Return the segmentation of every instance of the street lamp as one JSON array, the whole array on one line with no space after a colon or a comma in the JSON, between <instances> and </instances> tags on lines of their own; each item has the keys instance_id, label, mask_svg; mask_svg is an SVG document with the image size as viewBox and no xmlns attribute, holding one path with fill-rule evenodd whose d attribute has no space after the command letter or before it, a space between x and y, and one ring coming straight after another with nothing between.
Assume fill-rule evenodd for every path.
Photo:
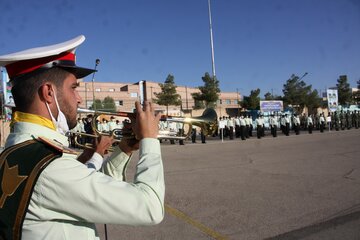
<instances>
[{"instance_id":1,"label":"street lamp","mask_svg":"<svg viewBox=\"0 0 360 240\"><path fill-rule=\"evenodd\" d=\"M97 67L99 65L100 61L100 59L96 59L95 64L94 70L95 68L95 70L92 77L92 83L93 99L93 106L94 110L96 110L95 101L95 94L94 83L94 79Z\"/></svg>"}]
</instances>

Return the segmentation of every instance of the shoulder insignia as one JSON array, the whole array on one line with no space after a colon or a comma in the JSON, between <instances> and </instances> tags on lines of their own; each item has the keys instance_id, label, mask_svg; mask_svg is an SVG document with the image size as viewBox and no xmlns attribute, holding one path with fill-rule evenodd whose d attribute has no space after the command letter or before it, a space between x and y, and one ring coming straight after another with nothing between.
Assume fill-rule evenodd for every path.
<instances>
[{"instance_id":1,"label":"shoulder insignia","mask_svg":"<svg viewBox=\"0 0 360 240\"><path fill-rule=\"evenodd\" d=\"M37 140L55 149L60 152L70 154L79 155L77 154L79 153L74 150L61 144L62 143L55 141L57 140L53 140L43 137L38 137Z\"/></svg>"}]
</instances>

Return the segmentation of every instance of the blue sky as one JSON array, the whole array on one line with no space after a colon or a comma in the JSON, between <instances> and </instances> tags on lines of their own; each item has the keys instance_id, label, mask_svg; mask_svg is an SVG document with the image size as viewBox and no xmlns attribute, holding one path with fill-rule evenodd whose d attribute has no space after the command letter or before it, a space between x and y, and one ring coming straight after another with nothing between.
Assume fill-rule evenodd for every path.
<instances>
[{"instance_id":1,"label":"blue sky","mask_svg":"<svg viewBox=\"0 0 360 240\"><path fill-rule=\"evenodd\" d=\"M208 0L111 0L105 1L83 0L35 1L19 0L0 0L0 55L39 46L53 44L68 40L81 34L87 38L77 51L78 66L94 67L96 57L101 60L96 77L96 81L133 83L142 80L164 82L168 74L174 75L176 85L194 87L203 85L201 78L205 72L212 73L208 10ZM221 91L227 92L239 90L243 94L247 96L252 89L261 88L261 97L268 91L281 96L284 82L293 74L301 76L306 72L309 74L302 79L319 91L323 91L328 87L335 86L339 75L346 74L352 87L356 87L356 81L360 79L360 0L211 0L214 41L216 75L220 82ZM89 76L85 81L92 81Z\"/></svg>"}]
</instances>

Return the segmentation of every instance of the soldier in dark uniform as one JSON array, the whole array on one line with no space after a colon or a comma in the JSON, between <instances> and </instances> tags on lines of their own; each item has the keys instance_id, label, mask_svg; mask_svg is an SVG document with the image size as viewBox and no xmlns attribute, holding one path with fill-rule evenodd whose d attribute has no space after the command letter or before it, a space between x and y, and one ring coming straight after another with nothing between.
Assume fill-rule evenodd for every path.
<instances>
[{"instance_id":1,"label":"soldier in dark uniform","mask_svg":"<svg viewBox=\"0 0 360 240\"><path fill-rule=\"evenodd\" d=\"M230 117L228 117L227 126L228 124L229 130L229 139L232 140L234 139L234 122L232 118Z\"/></svg>"},{"instance_id":2,"label":"soldier in dark uniform","mask_svg":"<svg viewBox=\"0 0 360 240\"><path fill-rule=\"evenodd\" d=\"M334 114L334 122L335 130L338 131L339 131L340 123L340 119L338 114L337 113L336 111Z\"/></svg>"},{"instance_id":3,"label":"soldier in dark uniform","mask_svg":"<svg viewBox=\"0 0 360 240\"><path fill-rule=\"evenodd\" d=\"M311 113L307 118L307 126L309 134L312 134L313 126L313 121Z\"/></svg>"},{"instance_id":4,"label":"soldier in dark uniform","mask_svg":"<svg viewBox=\"0 0 360 240\"><path fill-rule=\"evenodd\" d=\"M204 134L202 128L201 131L201 140L204 145L206 142L206 135Z\"/></svg>"},{"instance_id":5,"label":"soldier in dark uniform","mask_svg":"<svg viewBox=\"0 0 360 240\"><path fill-rule=\"evenodd\" d=\"M290 128L290 119L288 115L286 113L285 116L285 128L284 132L285 130L285 135L288 136L289 136Z\"/></svg>"},{"instance_id":6,"label":"soldier in dark uniform","mask_svg":"<svg viewBox=\"0 0 360 240\"><path fill-rule=\"evenodd\" d=\"M341 130L345 130L346 121L345 114L344 115L343 110L341 110L340 113L340 118L341 124L340 122Z\"/></svg>"},{"instance_id":7,"label":"soldier in dark uniform","mask_svg":"<svg viewBox=\"0 0 360 240\"><path fill-rule=\"evenodd\" d=\"M351 129L351 117L350 112L348 109L345 115L345 119L346 127L348 130Z\"/></svg>"},{"instance_id":8,"label":"soldier in dark uniform","mask_svg":"<svg viewBox=\"0 0 360 240\"><path fill-rule=\"evenodd\" d=\"M246 140L246 136L244 135L246 135L245 130L246 132L246 119L245 121L243 114L240 118L240 126L239 128L240 136L242 140Z\"/></svg>"},{"instance_id":9,"label":"soldier in dark uniform","mask_svg":"<svg viewBox=\"0 0 360 240\"><path fill-rule=\"evenodd\" d=\"M263 126L262 121L260 117L260 115L258 115L255 121L256 122L257 132L257 137L259 140L262 136L262 130Z\"/></svg>"},{"instance_id":10,"label":"soldier in dark uniform","mask_svg":"<svg viewBox=\"0 0 360 240\"><path fill-rule=\"evenodd\" d=\"M331 112L330 116L331 118L331 129L332 131L335 127L335 121L334 112Z\"/></svg>"},{"instance_id":11,"label":"soldier in dark uniform","mask_svg":"<svg viewBox=\"0 0 360 240\"><path fill-rule=\"evenodd\" d=\"M245 124L244 135L245 133L245 138L249 138L249 134L250 128L249 130L250 124L250 117L246 115L244 115Z\"/></svg>"},{"instance_id":12,"label":"soldier in dark uniform","mask_svg":"<svg viewBox=\"0 0 360 240\"><path fill-rule=\"evenodd\" d=\"M196 143L196 127L194 126L192 126L192 130L191 135L192 143Z\"/></svg>"},{"instance_id":13,"label":"soldier in dark uniform","mask_svg":"<svg viewBox=\"0 0 360 240\"><path fill-rule=\"evenodd\" d=\"M235 126L235 137L238 138L240 137L240 117L238 116L234 118Z\"/></svg>"},{"instance_id":14,"label":"soldier in dark uniform","mask_svg":"<svg viewBox=\"0 0 360 240\"><path fill-rule=\"evenodd\" d=\"M293 121L294 127L294 128L296 135L299 135L300 131L299 132L300 128L300 120L297 114L298 113L294 113Z\"/></svg>"},{"instance_id":15,"label":"soldier in dark uniform","mask_svg":"<svg viewBox=\"0 0 360 240\"><path fill-rule=\"evenodd\" d=\"M357 126L356 119L356 110L351 113L352 127L353 127L357 128L356 124Z\"/></svg>"},{"instance_id":16,"label":"soldier in dark uniform","mask_svg":"<svg viewBox=\"0 0 360 240\"><path fill-rule=\"evenodd\" d=\"M249 123L248 136L250 137L254 136L252 135L253 127L253 120L251 115L248 115Z\"/></svg>"},{"instance_id":17,"label":"soldier in dark uniform","mask_svg":"<svg viewBox=\"0 0 360 240\"><path fill-rule=\"evenodd\" d=\"M220 139L222 139L224 135L224 131L223 133L224 129L220 126L222 126L222 120L223 122L222 117L219 117L219 129L218 127L219 134L218 134Z\"/></svg>"},{"instance_id":18,"label":"soldier in dark uniform","mask_svg":"<svg viewBox=\"0 0 360 240\"><path fill-rule=\"evenodd\" d=\"M325 120L324 113L321 113L320 116L319 120L320 128L320 132L323 133L324 132L325 124Z\"/></svg>"},{"instance_id":19,"label":"soldier in dark uniform","mask_svg":"<svg viewBox=\"0 0 360 240\"><path fill-rule=\"evenodd\" d=\"M273 113L270 117L270 119L271 133L273 137L277 137L277 124L278 126L277 115L276 117Z\"/></svg>"},{"instance_id":20,"label":"soldier in dark uniform","mask_svg":"<svg viewBox=\"0 0 360 240\"><path fill-rule=\"evenodd\" d=\"M227 138L229 135L229 131L230 133L229 129L227 121L228 123L228 118L230 117L224 117L223 120L224 118L225 125L224 134L224 138Z\"/></svg>"}]
</instances>

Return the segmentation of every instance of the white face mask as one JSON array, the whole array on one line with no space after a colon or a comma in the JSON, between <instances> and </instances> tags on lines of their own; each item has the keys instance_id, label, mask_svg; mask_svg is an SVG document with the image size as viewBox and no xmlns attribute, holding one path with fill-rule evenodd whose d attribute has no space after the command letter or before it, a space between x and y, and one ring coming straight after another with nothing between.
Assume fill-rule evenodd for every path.
<instances>
[{"instance_id":1,"label":"white face mask","mask_svg":"<svg viewBox=\"0 0 360 240\"><path fill-rule=\"evenodd\" d=\"M65 135L65 133L69 131L69 126L68 126L66 118L62 111L60 109L55 92L54 93L55 101L57 108L58 112L58 116L56 121L54 117L53 118L52 112L51 112L48 104L46 103L45 103L51 117L52 121L55 126L57 131L62 134Z\"/></svg>"}]
</instances>

